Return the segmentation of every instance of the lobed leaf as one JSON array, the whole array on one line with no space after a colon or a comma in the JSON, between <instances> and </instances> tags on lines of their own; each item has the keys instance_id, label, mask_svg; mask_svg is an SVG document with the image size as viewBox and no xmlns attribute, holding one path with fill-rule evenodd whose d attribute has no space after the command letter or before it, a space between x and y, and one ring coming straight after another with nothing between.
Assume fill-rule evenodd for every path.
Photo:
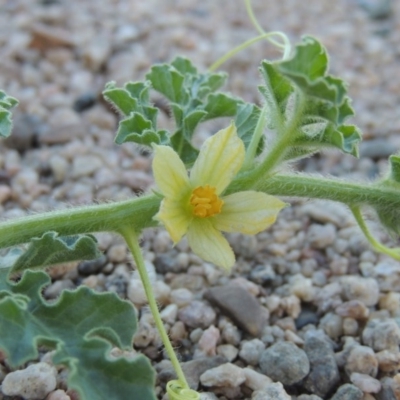
<instances>
[{"instance_id":1,"label":"lobed leaf","mask_svg":"<svg viewBox=\"0 0 400 400\"><path fill-rule=\"evenodd\" d=\"M25 251L19 248L13 248L4 256L0 260L0 268L10 269L13 272L20 272L27 269L44 268L50 265L80 260L89 260L98 258L102 255L97 246L97 241L93 235L88 235L58 236L57 232L47 232L39 238L33 238Z\"/></svg>"},{"instance_id":2,"label":"lobed leaf","mask_svg":"<svg viewBox=\"0 0 400 400\"><path fill-rule=\"evenodd\" d=\"M287 160L305 157L326 147L335 147L346 153L358 156L358 144L361 138L361 132L352 125L344 125L345 120L354 114L345 83L340 79L327 74L328 68L328 57L325 49L314 37L304 37L301 43L297 45L291 60L275 62L263 62L260 69L265 82L259 89L266 101L268 108L267 116L269 128L276 130L279 136L289 128L292 133L292 139L284 157Z\"/></svg>"},{"instance_id":3,"label":"lobed leaf","mask_svg":"<svg viewBox=\"0 0 400 400\"><path fill-rule=\"evenodd\" d=\"M82 400L101 399L120 399L155 400L153 389L155 381L154 373L148 360L141 355L130 359L122 357L114 359L110 354L111 348L116 346L128 350L132 350L132 340L136 327L136 316L133 306L112 293L97 293L85 286L73 291L64 291L56 303L48 303L41 297L42 288L50 283L49 277L42 271L26 271L19 283L12 283L5 280L0 281L0 347L6 352L10 366L17 367L39 356L37 346L44 345L54 349L53 363L65 365L69 369L68 382L69 388L77 390Z\"/></svg>"},{"instance_id":4,"label":"lobed leaf","mask_svg":"<svg viewBox=\"0 0 400 400\"><path fill-rule=\"evenodd\" d=\"M0 136L5 138L11 135L12 127L12 118L11 109L18 105L18 101L12 97L7 95L4 91L0 90Z\"/></svg>"}]
</instances>

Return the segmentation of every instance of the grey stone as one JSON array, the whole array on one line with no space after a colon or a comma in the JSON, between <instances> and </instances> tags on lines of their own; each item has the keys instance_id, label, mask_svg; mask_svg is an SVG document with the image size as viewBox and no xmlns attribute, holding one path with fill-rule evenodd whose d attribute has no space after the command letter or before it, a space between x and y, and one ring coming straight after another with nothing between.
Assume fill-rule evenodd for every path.
<instances>
[{"instance_id":1,"label":"grey stone","mask_svg":"<svg viewBox=\"0 0 400 400\"><path fill-rule=\"evenodd\" d=\"M382 388L380 392L375 395L376 399L379 400L397 400L397 398L394 392L393 387L394 380L390 377L385 377L383 378L382 378L380 382L381 382Z\"/></svg>"},{"instance_id":2,"label":"grey stone","mask_svg":"<svg viewBox=\"0 0 400 400\"><path fill-rule=\"evenodd\" d=\"M88 276L98 272L106 265L107 261L107 257L103 255L103 256L98 258L94 260L89 260L80 262L78 265L78 270L80 274L84 276Z\"/></svg>"},{"instance_id":3,"label":"grey stone","mask_svg":"<svg viewBox=\"0 0 400 400\"><path fill-rule=\"evenodd\" d=\"M254 400L291 400L291 398L285 391L282 384L279 382L275 382L277 383L272 383L267 385L266 387L261 390L254 391L251 399Z\"/></svg>"},{"instance_id":4,"label":"grey stone","mask_svg":"<svg viewBox=\"0 0 400 400\"><path fill-rule=\"evenodd\" d=\"M322 398L316 395L313 395L303 394L299 396L298 395L297 400L323 400Z\"/></svg>"},{"instance_id":5,"label":"grey stone","mask_svg":"<svg viewBox=\"0 0 400 400\"><path fill-rule=\"evenodd\" d=\"M325 248L333 243L336 237L336 229L334 225L330 224L322 225L316 224L312 224L309 229L307 233L307 237L309 242L314 248L321 249Z\"/></svg>"},{"instance_id":6,"label":"grey stone","mask_svg":"<svg viewBox=\"0 0 400 400\"><path fill-rule=\"evenodd\" d=\"M265 349L265 344L261 340L257 339L252 339L254 340L246 341L242 342L241 348L239 353L239 357L243 360L249 365L256 366L259 362L259 360L263 350Z\"/></svg>"},{"instance_id":7,"label":"grey stone","mask_svg":"<svg viewBox=\"0 0 400 400\"><path fill-rule=\"evenodd\" d=\"M360 389L355 386L351 384L345 384L339 387L339 388L331 399L332 400L361 400L363 397L363 393Z\"/></svg>"},{"instance_id":8,"label":"grey stone","mask_svg":"<svg viewBox=\"0 0 400 400\"><path fill-rule=\"evenodd\" d=\"M397 349L399 345L400 341L400 329L395 320L393 319L387 319L385 320L370 320L366 326L363 331L362 336L363 343L370 347L375 351L390 350Z\"/></svg>"},{"instance_id":9,"label":"grey stone","mask_svg":"<svg viewBox=\"0 0 400 400\"><path fill-rule=\"evenodd\" d=\"M379 300L379 288L378 284L376 280L372 278L365 278L358 276L344 276L341 281L343 288L343 294L346 300L358 300L366 306L373 306L377 304Z\"/></svg>"},{"instance_id":10,"label":"grey stone","mask_svg":"<svg viewBox=\"0 0 400 400\"><path fill-rule=\"evenodd\" d=\"M378 371L378 361L373 350L369 347L365 346L356 346L351 349L345 365L345 371L349 376L353 373L357 373L366 374L375 377Z\"/></svg>"},{"instance_id":11,"label":"grey stone","mask_svg":"<svg viewBox=\"0 0 400 400\"><path fill-rule=\"evenodd\" d=\"M309 324L313 325L317 325L319 320L318 316L315 312L311 310L303 307L299 315L295 320L295 324L297 329L300 329Z\"/></svg>"},{"instance_id":12,"label":"grey stone","mask_svg":"<svg viewBox=\"0 0 400 400\"><path fill-rule=\"evenodd\" d=\"M204 293L204 297L212 304L220 309L222 313L223 313L233 320L237 325L252 335L259 337L262 333L262 331L267 322L269 317L269 313L267 309L261 306L257 299L244 289L235 285L228 285L221 287L215 287L208 290Z\"/></svg>"},{"instance_id":13,"label":"grey stone","mask_svg":"<svg viewBox=\"0 0 400 400\"><path fill-rule=\"evenodd\" d=\"M385 139L375 139L371 140L363 141L360 145L360 157L368 157L374 159L385 158L385 159L389 156L394 153L395 149L392 143ZM358 0L359 2L363 1L363 3L371 3L371 1L362 0ZM374 3L382 3L386 1L386 0L376 2L375 0Z\"/></svg>"},{"instance_id":14,"label":"grey stone","mask_svg":"<svg viewBox=\"0 0 400 400\"><path fill-rule=\"evenodd\" d=\"M46 395L55 389L57 384L56 380L57 372L55 368L44 362L39 362L39 363L31 365L25 369L12 372L7 375L2 383L2 387L1 389L4 394L8 396L21 396L28 400L33 399L42 399L46 397Z\"/></svg>"},{"instance_id":15,"label":"grey stone","mask_svg":"<svg viewBox=\"0 0 400 400\"><path fill-rule=\"evenodd\" d=\"M178 318L188 326L192 328L199 328L206 329L215 322L216 314L214 310L210 306L203 302L196 300L194 300L187 306L183 308L179 311Z\"/></svg>"},{"instance_id":16,"label":"grey stone","mask_svg":"<svg viewBox=\"0 0 400 400\"><path fill-rule=\"evenodd\" d=\"M227 362L223 356L206 357L200 358L182 363L181 364L183 370L188 383L191 389L197 390L200 382L200 377L204 372L219 366ZM164 363L159 369L156 365L156 370L158 370L158 377L162 383L166 383L169 381L177 378L176 374L173 368L171 363L169 362L165 367Z\"/></svg>"},{"instance_id":17,"label":"grey stone","mask_svg":"<svg viewBox=\"0 0 400 400\"><path fill-rule=\"evenodd\" d=\"M302 380L310 372L310 364L306 354L304 351L291 342L278 342L264 351L263 351L261 355L259 364L262 372L273 380L281 382L285 385L292 385Z\"/></svg>"},{"instance_id":18,"label":"grey stone","mask_svg":"<svg viewBox=\"0 0 400 400\"><path fill-rule=\"evenodd\" d=\"M333 350L330 344L323 338L313 332L309 332L306 336L304 348L310 362L310 372L304 383L304 387L309 391L321 397L324 397L333 390L340 380L338 368Z\"/></svg>"},{"instance_id":19,"label":"grey stone","mask_svg":"<svg viewBox=\"0 0 400 400\"><path fill-rule=\"evenodd\" d=\"M208 370L203 373L200 377L200 382L205 386L212 387L210 386L223 387L237 387L246 381L246 377L243 369L231 363L226 363L216 367Z\"/></svg>"}]
</instances>

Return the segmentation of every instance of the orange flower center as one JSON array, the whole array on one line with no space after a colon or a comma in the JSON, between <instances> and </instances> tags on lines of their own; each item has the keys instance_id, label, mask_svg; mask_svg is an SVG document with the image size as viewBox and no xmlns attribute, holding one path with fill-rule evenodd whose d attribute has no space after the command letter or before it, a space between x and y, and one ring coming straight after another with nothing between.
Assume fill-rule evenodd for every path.
<instances>
[{"instance_id":1,"label":"orange flower center","mask_svg":"<svg viewBox=\"0 0 400 400\"><path fill-rule=\"evenodd\" d=\"M190 199L190 203L193 207L193 213L195 216L203 218L212 216L221 212L224 202L215 194L216 188L207 185L205 186L200 186L194 189L191 195Z\"/></svg>"}]
</instances>

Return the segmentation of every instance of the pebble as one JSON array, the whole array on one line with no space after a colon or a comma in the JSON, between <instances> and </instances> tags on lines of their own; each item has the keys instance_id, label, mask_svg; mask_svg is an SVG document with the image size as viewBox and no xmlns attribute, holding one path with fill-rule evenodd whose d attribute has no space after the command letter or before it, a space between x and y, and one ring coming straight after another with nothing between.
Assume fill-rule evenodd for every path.
<instances>
[{"instance_id":1,"label":"pebble","mask_svg":"<svg viewBox=\"0 0 400 400\"><path fill-rule=\"evenodd\" d=\"M226 323L222 329L222 337L225 342L232 345L237 346L239 345L242 336L240 331L237 327L230 323Z\"/></svg>"},{"instance_id":2,"label":"pebble","mask_svg":"<svg viewBox=\"0 0 400 400\"><path fill-rule=\"evenodd\" d=\"M226 315L230 318L240 327L252 335L259 337L261 334L263 328L267 322L269 317L269 313L267 309L261 306L257 299L246 290L236 285L227 285L229 286L215 287L207 290L204 294L204 298L208 300L211 304L217 307ZM251 313L247 312L252 309Z\"/></svg>"},{"instance_id":3,"label":"pebble","mask_svg":"<svg viewBox=\"0 0 400 400\"><path fill-rule=\"evenodd\" d=\"M347 361L345 365L345 371L349 376L353 373L359 373L369 375L373 377L377 376L378 368L378 361L373 350L369 347L365 346L355 346L350 352Z\"/></svg>"},{"instance_id":4,"label":"pebble","mask_svg":"<svg viewBox=\"0 0 400 400\"><path fill-rule=\"evenodd\" d=\"M239 352L239 357L249 365L255 366L258 365L260 357L265 348L265 344L261 340L257 339L255 339L248 341L243 341L241 344L241 348Z\"/></svg>"},{"instance_id":5,"label":"pebble","mask_svg":"<svg viewBox=\"0 0 400 400\"><path fill-rule=\"evenodd\" d=\"M177 288L179 289L172 290L170 295L171 299L171 302L175 304L180 308L181 308L189 304L193 299L193 295L191 291L185 288Z\"/></svg>"},{"instance_id":6,"label":"pebble","mask_svg":"<svg viewBox=\"0 0 400 400\"><path fill-rule=\"evenodd\" d=\"M339 388L331 399L332 400L362 400L363 398L363 393L359 388L354 385L347 383L343 385L339 387Z\"/></svg>"},{"instance_id":7,"label":"pebble","mask_svg":"<svg viewBox=\"0 0 400 400\"><path fill-rule=\"evenodd\" d=\"M362 333L362 339L364 344L372 348L375 352L381 351L386 349L389 350L394 351L398 350L400 339L400 329L398 325L394 319L388 319L384 320L370 320L367 325L364 329Z\"/></svg>"},{"instance_id":8,"label":"pebble","mask_svg":"<svg viewBox=\"0 0 400 400\"><path fill-rule=\"evenodd\" d=\"M352 301L345 302L336 307L335 312L338 315L344 317L349 317L358 320L363 320L368 318L369 314L369 310L364 303L359 300L350 300Z\"/></svg>"},{"instance_id":9,"label":"pebble","mask_svg":"<svg viewBox=\"0 0 400 400\"><path fill-rule=\"evenodd\" d=\"M199 328L206 329L211 325L215 323L216 315L215 311L208 305L202 301L194 300L189 305L184 307L179 310L178 317L187 326L193 328Z\"/></svg>"},{"instance_id":10,"label":"pebble","mask_svg":"<svg viewBox=\"0 0 400 400\"><path fill-rule=\"evenodd\" d=\"M336 340L343 334L343 321L342 317L333 313L327 313L321 318L320 322L319 327L325 331L325 332L331 339Z\"/></svg>"},{"instance_id":11,"label":"pebble","mask_svg":"<svg viewBox=\"0 0 400 400\"><path fill-rule=\"evenodd\" d=\"M323 249L329 246L335 241L336 237L336 227L332 224L329 223L325 225L311 224L307 232L307 238L311 246L318 249Z\"/></svg>"},{"instance_id":12,"label":"pebble","mask_svg":"<svg viewBox=\"0 0 400 400\"><path fill-rule=\"evenodd\" d=\"M237 387L246 381L246 376L243 369L231 363L226 363L217 367L210 369L202 374L200 377L200 381L202 385L210 387L212 386L223 387Z\"/></svg>"},{"instance_id":13,"label":"pebble","mask_svg":"<svg viewBox=\"0 0 400 400\"><path fill-rule=\"evenodd\" d=\"M78 270L80 274L84 276L88 276L98 272L106 265L107 261L107 257L103 256L93 260L89 260L80 262L78 265Z\"/></svg>"},{"instance_id":14,"label":"pebble","mask_svg":"<svg viewBox=\"0 0 400 400\"><path fill-rule=\"evenodd\" d=\"M377 304L379 300L379 288L378 284L375 279L371 278L367 278L352 276L346 276L341 279L343 287L343 294L346 300L358 300L366 306L373 306Z\"/></svg>"},{"instance_id":15,"label":"pebble","mask_svg":"<svg viewBox=\"0 0 400 400\"><path fill-rule=\"evenodd\" d=\"M322 400L319 396L313 395L301 394L303 395L298 396L297 399L298 400Z\"/></svg>"},{"instance_id":16,"label":"pebble","mask_svg":"<svg viewBox=\"0 0 400 400\"><path fill-rule=\"evenodd\" d=\"M310 372L310 364L305 352L294 344L290 342L278 342L262 352L259 362L261 371L275 381L279 381L286 385L291 385L296 383L303 379Z\"/></svg>"},{"instance_id":17,"label":"pebble","mask_svg":"<svg viewBox=\"0 0 400 400\"><path fill-rule=\"evenodd\" d=\"M235 360L238 354L239 350L234 346L230 344L224 344L217 346L217 354L222 356L225 357L228 362L231 362Z\"/></svg>"},{"instance_id":18,"label":"pebble","mask_svg":"<svg viewBox=\"0 0 400 400\"><path fill-rule=\"evenodd\" d=\"M204 355L209 356L215 356L216 354L216 347L218 342L220 338L220 334L219 329L218 329L213 325L210 326L210 327L205 330L204 331L198 342L198 348Z\"/></svg>"},{"instance_id":19,"label":"pebble","mask_svg":"<svg viewBox=\"0 0 400 400\"><path fill-rule=\"evenodd\" d=\"M175 304L168 304L160 313L161 319L165 322L171 325L173 325L175 322L177 318L178 312L178 306Z\"/></svg>"},{"instance_id":20,"label":"pebble","mask_svg":"<svg viewBox=\"0 0 400 400\"><path fill-rule=\"evenodd\" d=\"M63 390L59 389L55 391L50 393L49 394L46 398L46 400L71 400L71 397Z\"/></svg>"},{"instance_id":21,"label":"pebble","mask_svg":"<svg viewBox=\"0 0 400 400\"><path fill-rule=\"evenodd\" d=\"M77 179L85 176L89 176L95 173L98 169L102 167L103 162L98 156L87 154L89 155L85 155L79 156L79 155L73 159L72 167L72 171L71 173L73 178Z\"/></svg>"},{"instance_id":22,"label":"pebble","mask_svg":"<svg viewBox=\"0 0 400 400\"><path fill-rule=\"evenodd\" d=\"M204 357L181 363L182 368L190 388L194 390L198 389L200 382L200 378L202 374L226 363L226 359L221 356L213 356L211 357ZM171 380L176 378L176 374L170 362L168 362L165 367L164 365L159 368L158 379L162 382L166 383Z\"/></svg>"},{"instance_id":23,"label":"pebble","mask_svg":"<svg viewBox=\"0 0 400 400\"><path fill-rule=\"evenodd\" d=\"M304 351L306 352L310 365L310 374L305 378L304 386L307 390L321 397L325 397L338 383L340 379L334 353L331 346L328 343L326 339L313 332L309 331L305 338Z\"/></svg>"},{"instance_id":24,"label":"pebble","mask_svg":"<svg viewBox=\"0 0 400 400\"><path fill-rule=\"evenodd\" d=\"M41 362L31 365L24 369L8 373L3 381L1 391L8 396L21 396L28 400L33 399L43 399L56 388L56 380L57 372L55 368L46 363Z\"/></svg>"},{"instance_id":25,"label":"pebble","mask_svg":"<svg viewBox=\"0 0 400 400\"><path fill-rule=\"evenodd\" d=\"M380 370L384 372L390 372L398 370L400 367L400 353L399 351L395 351L383 350L384 351L377 352L375 355L378 361L379 369Z\"/></svg>"},{"instance_id":26,"label":"pebble","mask_svg":"<svg viewBox=\"0 0 400 400\"><path fill-rule=\"evenodd\" d=\"M279 382L275 382L277 383L271 383L269 384L261 390L254 391L251 399L254 400L291 400L291 398L285 391L282 384Z\"/></svg>"},{"instance_id":27,"label":"pebble","mask_svg":"<svg viewBox=\"0 0 400 400\"><path fill-rule=\"evenodd\" d=\"M266 386L271 383L272 383L272 380L268 377L261 373L254 370L255 369L248 368L244 368L243 371L245 375L246 379L244 383L246 386L253 390L261 390Z\"/></svg>"},{"instance_id":28,"label":"pebble","mask_svg":"<svg viewBox=\"0 0 400 400\"><path fill-rule=\"evenodd\" d=\"M187 337L187 332L185 326L182 321L178 321L170 328L169 332L169 336L172 342L177 342L181 341Z\"/></svg>"},{"instance_id":29,"label":"pebble","mask_svg":"<svg viewBox=\"0 0 400 400\"><path fill-rule=\"evenodd\" d=\"M355 372L350 375L350 378L351 382L361 390L366 393L378 393L381 389L381 384L379 380L375 379L368 375Z\"/></svg>"}]
</instances>

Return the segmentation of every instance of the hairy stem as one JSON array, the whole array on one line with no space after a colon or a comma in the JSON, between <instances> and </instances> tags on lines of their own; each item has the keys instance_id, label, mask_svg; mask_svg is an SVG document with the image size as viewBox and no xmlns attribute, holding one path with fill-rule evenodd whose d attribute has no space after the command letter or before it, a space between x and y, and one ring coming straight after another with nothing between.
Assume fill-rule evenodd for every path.
<instances>
[{"instance_id":1,"label":"hairy stem","mask_svg":"<svg viewBox=\"0 0 400 400\"><path fill-rule=\"evenodd\" d=\"M139 244L137 235L134 229L130 226L125 225L124 227L119 229L120 234L123 236L134 258L144 288L151 312L153 316L156 326L168 355L180 382L184 389L190 389L179 362L169 339L160 315L150 280L146 270L142 253Z\"/></svg>"},{"instance_id":2,"label":"hairy stem","mask_svg":"<svg viewBox=\"0 0 400 400\"><path fill-rule=\"evenodd\" d=\"M55 231L62 235L69 235L103 231L114 232L118 231L118 228L128 222L137 230L154 225L152 218L159 209L161 199L154 195L150 195L125 201L72 208L65 209L41 214L37 214L6 221L0 223L0 248L21 244L27 242L34 237L39 237L48 231Z\"/></svg>"},{"instance_id":3,"label":"hairy stem","mask_svg":"<svg viewBox=\"0 0 400 400\"><path fill-rule=\"evenodd\" d=\"M395 259L400 260L400 248L396 248L392 249L384 245L377 240L375 238L370 231L362 215L360 207L352 205L350 208L353 214L353 215L362 231L372 247L376 251L388 255Z\"/></svg>"}]
</instances>

